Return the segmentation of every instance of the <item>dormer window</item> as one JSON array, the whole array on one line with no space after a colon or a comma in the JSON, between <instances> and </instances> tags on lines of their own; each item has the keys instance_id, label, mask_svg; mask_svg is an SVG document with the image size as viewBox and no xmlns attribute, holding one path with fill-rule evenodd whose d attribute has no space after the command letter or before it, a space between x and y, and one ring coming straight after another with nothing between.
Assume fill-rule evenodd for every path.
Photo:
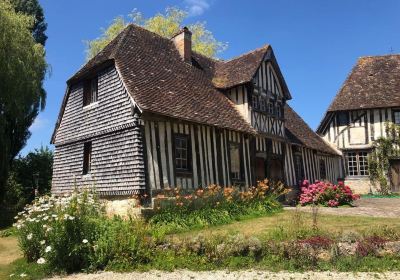
<instances>
[{"instance_id":1,"label":"dormer window","mask_svg":"<svg viewBox=\"0 0 400 280\"><path fill-rule=\"evenodd\" d=\"M86 106L97 101L98 97L98 77L96 76L95 78L89 79L85 81L84 80L83 91L83 106Z\"/></svg>"}]
</instances>

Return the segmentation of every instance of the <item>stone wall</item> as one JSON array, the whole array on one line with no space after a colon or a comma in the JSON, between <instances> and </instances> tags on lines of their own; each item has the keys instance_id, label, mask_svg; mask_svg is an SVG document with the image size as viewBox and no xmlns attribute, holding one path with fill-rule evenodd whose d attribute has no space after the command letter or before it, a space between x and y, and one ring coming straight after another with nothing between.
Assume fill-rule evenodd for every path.
<instances>
[{"instance_id":1,"label":"stone wall","mask_svg":"<svg viewBox=\"0 0 400 280\"><path fill-rule=\"evenodd\" d=\"M349 186L356 194L368 194L372 190L373 194L377 192L377 188L371 185L370 181L368 177L366 178L356 178L352 179L346 178L345 180L345 184Z\"/></svg>"}]
</instances>

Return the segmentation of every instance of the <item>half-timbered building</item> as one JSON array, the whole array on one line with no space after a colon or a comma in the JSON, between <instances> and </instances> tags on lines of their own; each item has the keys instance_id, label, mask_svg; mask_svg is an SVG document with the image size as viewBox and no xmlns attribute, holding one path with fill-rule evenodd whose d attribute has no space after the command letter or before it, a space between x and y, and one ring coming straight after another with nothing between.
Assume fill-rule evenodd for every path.
<instances>
[{"instance_id":1,"label":"half-timbered building","mask_svg":"<svg viewBox=\"0 0 400 280\"><path fill-rule=\"evenodd\" d=\"M373 149L373 142L380 137L385 137L387 133L385 123L389 122L400 124L400 55L365 56L359 59L331 104L319 126L317 132L327 141L342 152L345 160L346 179L359 193L366 193L374 190L369 181L368 160L368 155ZM399 178L400 160L393 160L391 164L395 173L393 178ZM394 191L400 191L400 180L391 183Z\"/></svg>"},{"instance_id":2,"label":"half-timbered building","mask_svg":"<svg viewBox=\"0 0 400 280\"><path fill-rule=\"evenodd\" d=\"M335 182L341 175L341 158L336 150L325 143L286 103L292 98L271 47L267 45L261 48L227 61L208 58L191 50L191 32L185 27L171 39L165 38L134 25L129 25L124 31L68 80L66 91L52 139L55 146L54 167L52 190L56 195L70 191L76 186L94 186L99 193L105 196L124 196L142 192L152 194L167 187L179 187L188 190L212 184L248 187L265 178L283 181L289 186L296 186L301 179L326 179Z\"/></svg>"}]
</instances>

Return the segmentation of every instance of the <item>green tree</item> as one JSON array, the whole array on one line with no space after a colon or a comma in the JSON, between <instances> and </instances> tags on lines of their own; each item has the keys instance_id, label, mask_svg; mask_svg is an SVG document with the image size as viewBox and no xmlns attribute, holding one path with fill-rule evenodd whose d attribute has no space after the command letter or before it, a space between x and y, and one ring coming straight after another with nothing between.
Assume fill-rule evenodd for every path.
<instances>
[{"instance_id":1,"label":"green tree","mask_svg":"<svg viewBox=\"0 0 400 280\"><path fill-rule=\"evenodd\" d=\"M30 135L29 129L40 110L45 108L46 93L43 87L43 80L45 76L47 67L44 55L44 47L40 44L36 43L30 31L33 23L32 18L26 15L20 13L16 13L10 2L3 0L0 3L0 98L0 201L2 201L5 189L5 183L7 179L10 166L13 160L24 146Z\"/></svg>"},{"instance_id":2,"label":"green tree","mask_svg":"<svg viewBox=\"0 0 400 280\"><path fill-rule=\"evenodd\" d=\"M177 32L179 31L188 15L186 11L174 7L170 7L166 9L164 14L159 13L152 17L145 19L139 11L135 10L128 16L131 18L131 22L141 26L153 32L165 37L170 38ZM219 53L223 51L227 48L227 44L216 40L211 31L207 30L205 22L196 22L187 26L192 33L192 42L193 50L208 57L214 57ZM99 52L113 39L130 23L120 16L115 18L111 24L107 29L102 29L102 34L99 38L86 42L87 48L87 60L91 59Z\"/></svg>"},{"instance_id":3,"label":"green tree","mask_svg":"<svg viewBox=\"0 0 400 280\"><path fill-rule=\"evenodd\" d=\"M51 186L53 159L53 152L47 147L41 147L40 149L36 149L23 157L21 156L13 160L12 166L6 183L6 189L4 197L0 204L0 209L1 213L9 213L9 215L4 215L3 219L0 223L0 227L9 225L12 221L12 217L14 217L16 212L20 211L27 204L33 200L36 187L38 187L39 194L42 195L50 192Z\"/></svg>"},{"instance_id":4,"label":"green tree","mask_svg":"<svg viewBox=\"0 0 400 280\"><path fill-rule=\"evenodd\" d=\"M33 17L33 23L30 29L34 38L36 42L41 44L44 46L48 37L46 36L45 32L47 28L47 24L45 21L43 10L38 1L39 0L11 0L11 4L12 3L16 12L19 12Z\"/></svg>"}]
</instances>

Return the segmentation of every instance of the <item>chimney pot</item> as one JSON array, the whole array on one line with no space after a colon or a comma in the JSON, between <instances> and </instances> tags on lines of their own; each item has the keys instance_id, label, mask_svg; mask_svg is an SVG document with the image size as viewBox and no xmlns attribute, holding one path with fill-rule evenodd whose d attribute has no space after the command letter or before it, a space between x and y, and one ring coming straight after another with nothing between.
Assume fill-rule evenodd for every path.
<instances>
[{"instance_id":1,"label":"chimney pot","mask_svg":"<svg viewBox=\"0 0 400 280\"><path fill-rule=\"evenodd\" d=\"M186 63L191 63L192 51L192 42L191 38L192 34L190 30L186 27L183 27L179 32L172 37L172 39L183 61L188 62Z\"/></svg>"}]
</instances>

